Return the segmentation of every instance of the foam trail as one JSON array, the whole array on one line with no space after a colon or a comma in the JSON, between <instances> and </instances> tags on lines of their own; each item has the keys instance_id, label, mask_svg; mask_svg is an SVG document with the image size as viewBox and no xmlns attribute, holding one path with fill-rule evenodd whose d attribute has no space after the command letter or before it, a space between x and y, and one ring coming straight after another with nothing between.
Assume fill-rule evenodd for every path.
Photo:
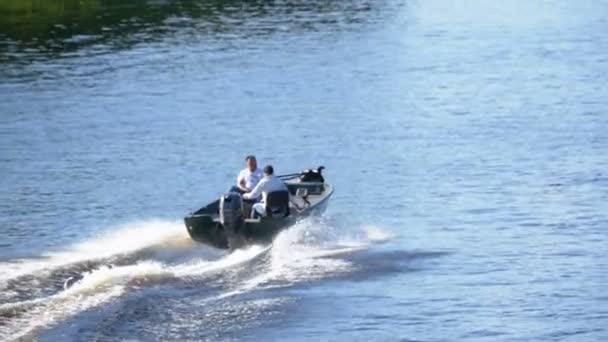
<instances>
[{"instance_id":1,"label":"foam trail","mask_svg":"<svg viewBox=\"0 0 608 342\"><path fill-rule=\"evenodd\" d=\"M161 263L152 261L144 261L137 264L117 267L111 267L105 266L86 274L72 286L63 292L62 295L66 296L97 292L105 287L119 285L123 286L137 279L147 280L164 277L172 277L171 271Z\"/></svg>"},{"instance_id":2,"label":"foam trail","mask_svg":"<svg viewBox=\"0 0 608 342\"><path fill-rule=\"evenodd\" d=\"M233 267L246 262L268 251L270 247L252 246L245 249L235 251L217 260L211 261L202 259L186 264L171 266L155 261L143 261L132 265L108 267L104 266L84 274L82 279L78 280L69 288L51 296L25 301L0 305L0 314L4 315L25 309L25 313L12 321L0 331L0 340L8 338L18 339L26 337L38 330L70 317L90 308L103 304L123 294L133 284L139 285L164 279L183 277L199 277L207 273L214 272Z\"/></svg>"},{"instance_id":3,"label":"foam trail","mask_svg":"<svg viewBox=\"0 0 608 342\"><path fill-rule=\"evenodd\" d=\"M226 298L256 289L287 286L300 281L307 281L322 278L329 275L334 276L348 272L355 267L351 262L338 258L339 255L351 253L369 248L372 244L386 241L394 235L377 227L365 227L351 236L332 236L329 227L317 224L311 221L307 220L298 223L291 228L280 233L275 239L270 250L268 264L264 272L247 280L237 288L220 295L217 299Z\"/></svg>"},{"instance_id":4,"label":"foam trail","mask_svg":"<svg viewBox=\"0 0 608 342\"><path fill-rule=\"evenodd\" d=\"M74 245L65 251L44 254L41 259L24 259L8 262L0 263L0 289L3 282L26 275L49 270L71 264L88 261L108 258L118 255L132 253L154 245L171 243L175 243L186 238L185 231L182 224L175 221L150 220L150 221L136 222L121 226L100 236Z\"/></svg>"},{"instance_id":5,"label":"foam trail","mask_svg":"<svg viewBox=\"0 0 608 342\"><path fill-rule=\"evenodd\" d=\"M100 291L109 286L114 286L119 285L124 286L135 283L140 283L172 278L195 277L209 273L233 267L239 264L244 263L267 251L270 247L252 246L246 249L238 250L217 260L212 261L200 259L191 263L172 266L155 261L143 261L133 265L119 266L112 267L104 266L89 273L84 274L83 278L77 281L69 288L60 294L62 296L79 295L93 293Z\"/></svg>"},{"instance_id":6,"label":"foam trail","mask_svg":"<svg viewBox=\"0 0 608 342\"><path fill-rule=\"evenodd\" d=\"M204 260L200 260L187 264L173 267L173 272L176 277L192 277L199 276L203 274L219 270L236 266L236 265L244 263L266 252L270 249L270 245L265 247L257 245L254 245L244 249L239 249L234 251L225 257L213 262L211 262Z\"/></svg>"},{"instance_id":7,"label":"foam trail","mask_svg":"<svg viewBox=\"0 0 608 342\"><path fill-rule=\"evenodd\" d=\"M226 283L229 287L218 297L209 300L228 297L258 289L289 286L295 283L343 274L355 268L352 262L338 256L362 250L376 243L388 240L392 235L377 227L367 227L350 233L337 235L332 233L332 227L309 220L305 220L280 233L271 246L251 246L211 260L200 258L174 264L153 260L142 260L133 264L109 267L105 266L83 273L83 277L66 290L50 295L14 303L0 305L0 317L12 317L5 325L0 325L0 340L28 338L40 330L89 309L109 302L134 288L164 280L190 278L201 279L210 273L217 274L223 270L232 269L247 276L244 280ZM148 221L141 223L126 225L116 231L76 245L64 252L48 254L43 261L25 260L19 262L24 269L11 269L0 263L2 274L13 278L21 274L30 274L41 270L45 272L68 264L132 253L156 245L165 246L183 241L185 233L181 223L162 221ZM246 273L247 269L237 266L249 263L255 259L256 274L252 277Z\"/></svg>"},{"instance_id":8,"label":"foam trail","mask_svg":"<svg viewBox=\"0 0 608 342\"><path fill-rule=\"evenodd\" d=\"M367 225L369 226L363 226L361 229L350 234L337 239L336 244L344 246L361 247L365 247L371 244L375 244L387 242L395 237L396 235L379 227L375 226Z\"/></svg>"}]
</instances>

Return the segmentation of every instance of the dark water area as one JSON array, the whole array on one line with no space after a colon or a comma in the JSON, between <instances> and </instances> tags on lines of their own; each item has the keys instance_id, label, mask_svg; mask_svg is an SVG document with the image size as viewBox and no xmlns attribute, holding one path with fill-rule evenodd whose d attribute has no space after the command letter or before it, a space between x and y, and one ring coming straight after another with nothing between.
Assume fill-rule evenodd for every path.
<instances>
[{"instance_id":1,"label":"dark water area","mask_svg":"<svg viewBox=\"0 0 608 342\"><path fill-rule=\"evenodd\" d=\"M338 1L225 1L5 0L0 3L0 340L79 341L135 340L152 341L249 340L510 341L603 341L608 339L608 269L608 154L608 3L549 0L540 2L352 0ZM255 153L262 164L272 163L280 174L323 164L336 191L323 217L306 220L279 235L271 246L252 246L229 254L191 242L180 219L229 188L249 153ZM72 276L80 280L66 290L63 283Z\"/></svg>"}]
</instances>

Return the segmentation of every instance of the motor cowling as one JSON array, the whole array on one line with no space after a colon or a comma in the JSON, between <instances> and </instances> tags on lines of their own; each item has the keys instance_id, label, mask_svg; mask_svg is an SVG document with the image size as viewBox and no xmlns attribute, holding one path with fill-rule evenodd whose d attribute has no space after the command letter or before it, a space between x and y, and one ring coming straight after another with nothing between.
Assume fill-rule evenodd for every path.
<instances>
[{"instance_id":1,"label":"motor cowling","mask_svg":"<svg viewBox=\"0 0 608 342\"><path fill-rule=\"evenodd\" d=\"M239 248L247 243L242 230L244 223L242 196L234 191L220 197L219 210L219 218L225 232L229 247L232 250Z\"/></svg>"}]
</instances>

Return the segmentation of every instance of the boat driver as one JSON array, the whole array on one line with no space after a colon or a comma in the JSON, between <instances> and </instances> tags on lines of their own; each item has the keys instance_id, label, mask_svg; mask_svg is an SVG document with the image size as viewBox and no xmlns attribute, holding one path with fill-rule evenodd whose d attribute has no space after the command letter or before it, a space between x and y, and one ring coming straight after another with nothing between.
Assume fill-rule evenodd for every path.
<instances>
[{"instance_id":1,"label":"boat driver","mask_svg":"<svg viewBox=\"0 0 608 342\"><path fill-rule=\"evenodd\" d=\"M258 168L257 163L256 157L254 155L250 155L245 158L246 163L246 167L241 171L237 177L237 184L231 188L230 192L238 192L239 194L243 194L252 191L257 185L264 176L262 170Z\"/></svg>"},{"instance_id":2,"label":"boat driver","mask_svg":"<svg viewBox=\"0 0 608 342\"><path fill-rule=\"evenodd\" d=\"M251 213L252 218L255 218L256 213L262 216L266 215L266 206L265 208L267 193L278 191L288 191L288 189L284 182L278 178L274 176L274 168L270 165L264 166L264 176L254 189L250 192L246 192L243 196L244 199L253 199L257 198L262 194L262 201L253 205Z\"/></svg>"}]
</instances>

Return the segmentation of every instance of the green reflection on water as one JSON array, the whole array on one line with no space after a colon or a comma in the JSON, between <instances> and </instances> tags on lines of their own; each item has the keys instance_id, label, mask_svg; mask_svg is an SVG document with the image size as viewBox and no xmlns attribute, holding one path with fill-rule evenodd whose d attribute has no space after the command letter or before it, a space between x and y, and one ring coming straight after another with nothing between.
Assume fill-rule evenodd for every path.
<instances>
[{"instance_id":1,"label":"green reflection on water","mask_svg":"<svg viewBox=\"0 0 608 342\"><path fill-rule=\"evenodd\" d=\"M0 33L3 33L11 38L21 40L29 40L45 33L56 25L61 25L76 19L79 21L90 17L94 17L101 7L101 0L96 0L2 0L0 3Z\"/></svg>"},{"instance_id":2,"label":"green reflection on water","mask_svg":"<svg viewBox=\"0 0 608 342\"><path fill-rule=\"evenodd\" d=\"M60 14L64 13L66 9L81 9L85 10L99 7L100 1L98 0L3 0L0 4L0 10L8 12L19 13L25 13L30 15L39 13L42 14Z\"/></svg>"},{"instance_id":3,"label":"green reflection on water","mask_svg":"<svg viewBox=\"0 0 608 342\"><path fill-rule=\"evenodd\" d=\"M152 2L142 0L0 0L0 61L17 61L24 62L35 55L30 54L22 55L21 52L35 51L40 56L52 57L65 52L74 51L84 46L96 44L105 44L111 42L119 48L129 46L136 42L129 38L133 34L149 27L158 28L147 33L148 38L161 35L163 31L163 21L173 15L178 15L184 8L183 4L194 4L193 0Z\"/></svg>"},{"instance_id":4,"label":"green reflection on water","mask_svg":"<svg viewBox=\"0 0 608 342\"><path fill-rule=\"evenodd\" d=\"M137 0L0 0L0 63L7 62L26 63L30 60L52 58L92 45L101 46L107 51L127 48L141 42L156 41L165 37L171 32L185 32L193 37L206 37L211 38L266 36L275 32L322 31L342 30L364 22L369 17L372 0L347 0L341 1L321 0Z\"/></svg>"}]
</instances>

